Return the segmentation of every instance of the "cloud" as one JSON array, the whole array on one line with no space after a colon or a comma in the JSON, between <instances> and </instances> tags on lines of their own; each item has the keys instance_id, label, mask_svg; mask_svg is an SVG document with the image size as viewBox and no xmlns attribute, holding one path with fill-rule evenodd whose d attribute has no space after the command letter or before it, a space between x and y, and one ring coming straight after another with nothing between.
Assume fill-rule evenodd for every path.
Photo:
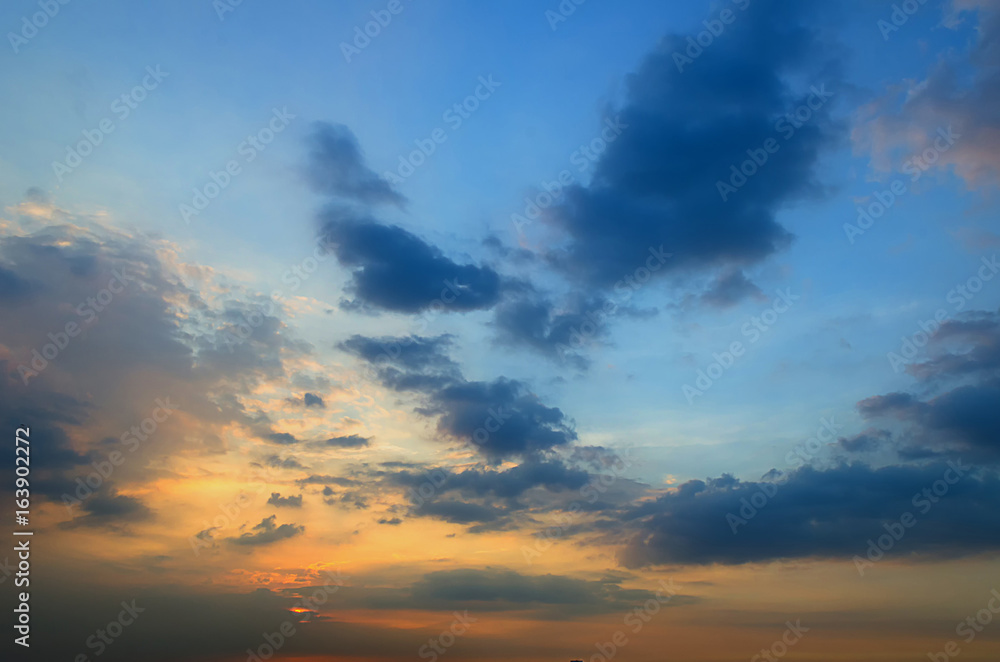
<instances>
[{"instance_id":1,"label":"cloud","mask_svg":"<svg viewBox=\"0 0 1000 662\"><path fill-rule=\"evenodd\" d=\"M300 508L302 507L303 499L302 495L283 497L277 492L272 492L266 504L277 506L275 507L285 507Z\"/></svg>"},{"instance_id":2,"label":"cloud","mask_svg":"<svg viewBox=\"0 0 1000 662\"><path fill-rule=\"evenodd\" d=\"M0 267L0 301L9 304L25 301L35 291L35 287L28 281L20 277L13 271Z\"/></svg>"},{"instance_id":3,"label":"cloud","mask_svg":"<svg viewBox=\"0 0 1000 662\"><path fill-rule=\"evenodd\" d=\"M419 487L433 478L436 493L441 494L456 491L468 496L489 496L493 499L514 499L521 496L528 490L539 487L555 492L580 489L591 481L592 475L586 471L571 467L556 459L542 460L530 459L522 464L499 471L473 468L455 472L441 467L419 472L402 471L391 476L393 482L405 487Z\"/></svg>"},{"instance_id":4,"label":"cloud","mask_svg":"<svg viewBox=\"0 0 1000 662\"><path fill-rule=\"evenodd\" d=\"M358 435L342 436L332 437L320 442L320 445L328 447L347 448L359 448L369 446L370 438L363 437Z\"/></svg>"},{"instance_id":5,"label":"cloud","mask_svg":"<svg viewBox=\"0 0 1000 662\"><path fill-rule=\"evenodd\" d=\"M272 433L266 436L268 440L274 443L282 445L289 445L298 443L298 440L291 433Z\"/></svg>"},{"instance_id":6,"label":"cloud","mask_svg":"<svg viewBox=\"0 0 1000 662\"><path fill-rule=\"evenodd\" d=\"M88 463L88 456L75 449L67 430L84 428L93 410L88 403L58 392L25 389L13 368L6 360L0 360L0 425L13 432L27 423L31 438L45 439L45 443L32 448L33 468L33 491L57 499L64 493L75 494L77 486L69 476L73 468ZM9 453L0 466L14 474L14 455Z\"/></svg>"},{"instance_id":7,"label":"cloud","mask_svg":"<svg viewBox=\"0 0 1000 662\"><path fill-rule=\"evenodd\" d=\"M139 499L135 497L119 494L113 489L105 489L91 496L82 502L81 509L86 514L76 517L65 524L64 528L90 527L101 528L122 529L123 525L150 520L154 517L154 512Z\"/></svg>"},{"instance_id":8,"label":"cloud","mask_svg":"<svg viewBox=\"0 0 1000 662\"><path fill-rule=\"evenodd\" d=\"M289 611L311 596L323 600L323 617L311 619L307 626L296 625L295 635L285 639L280 653L296 658L323 657L402 659L412 656L420 644L441 635L442 625L453 618L452 612L468 610L477 620L480 613L530 612L546 620L585 619L600 614L621 614L639 606L671 586L636 589L623 588L619 577L585 580L562 575L525 575L503 568L468 568L427 574L399 586L379 575L362 576L302 575L296 584L284 590L257 589L245 592L192 588L179 584L131 586L123 599L123 586L96 582L84 583L77 577L42 583L35 589L38 600L31 613L43 623L61 623L59 632L31 643L41 660L75 659L95 632L122 610L122 599L143 610L120 638L105 650L100 659L172 662L176 660L246 658L245 650L265 643L261 633L276 633L292 616ZM461 659L528 658L535 654L554 659L565 652L565 643L482 634L475 627L462 641ZM425 624L394 626L391 618L365 623L338 620L336 612L352 613L364 610L426 610L441 615ZM663 607L683 606L696 601L693 597L677 594Z\"/></svg>"},{"instance_id":9,"label":"cloud","mask_svg":"<svg viewBox=\"0 0 1000 662\"><path fill-rule=\"evenodd\" d=\"M807 88L836 85L836 63L828 61L829 43L820 48L819 15L790 0L759 0L693 62L680 67L674 57L689 47L685 35L669 35L629 78L626 101L608 122L621 127L620 133L599 156L591 183L567 187L564 202L548 210L545 220L568 237L565 245L548 251L548 261L567 274L591 287L611 288L644 267L652 249L664 249L674 255L654 276L735 270L756 264L791 244L792 235L774 219L778 211L791 202L820 193L814 169L823 150L837 139L839 129L828 119L832 103ZM723 200L716 183L730 179L731 169L749 159L747 150L758 148L773 137L781 147L743 187ZM797 129L784 116L809 100L820 109ZM792 81L809 81L799 88Z\"/></svg>"},{"instance_id":10,"label":"cloud","mask_svg":"<svg viewBox=\"0 0 1000 662\"><path fill-rule=\"evenodd\" d=\"M741 481L728 476L706 481L692 480L653 501L636 506L624 518L629 522L624 531L631 538L618 555L622 564L630 568L669 564L738 564L800 558L848 558L865 554L869 539L885 534L884 523L897 522L904 513L911 512L917 521L893 551L900 559L961 557L1000 549L1000 483L995 474L978 472L966 465L964 475L943 497L924 494L952 468L947 463L940 462L919 466L890 466L876 469L862 464L843 465L828 469L800 468L778 485ZM743 506L743 499L760 501L761 491L773 495L752 517ZM730 516L749 518L733 532Z\"/></svg>"},{"instance_id":11,"label":"cloud","mask_svg":"<svg viewBox=\"0 0 1000 662\"><path fill-rule=\"evenodd\" d=\"M877 451L891 441L891 433L886 430L870 429L862 433L848 437L842 437L838 439L838 445L844 450L849 453L867 453Z\"/></svg>"},{"instance_id":12,"label":"cloud","mask_svg":"<svg viewBox=\"0 0 1000 662\"><path fill-rule=\"evenodd\" d=\"M1000 441L995 433L1000 427L1000 383L961 386L925 401L919 400L910 394L896 393L870 398L859 403L859 411L868 419L880 420L889 417L911 424L906 437L917 445L953 449L957 452L966 451L976 451L978 461L985 460L984 454L991 456L994 462L1000 459Z\"/></svg>"},{"instance_id":13,"label":"cloud","mask_svg":"<svg viewBox=\"0 0 1000 662\"><path fill-rule=\"evenodd\" d=\"M933 334L931 341L935 354L927 359L907 365L907 372L923 382L936 382L944 380L966 378L987 379L1000 376L1000 314L988 311L971 311L961 318L946 321Z\"/></svg>"},{"instance_id":14,"label":"cloud","mask_svg":"<svg viewBox=\"0 0 1000 662\"><path fill-rule=\"evenodd\" d=\"M491 506L478 504L455 500L440 500L438 501L426 502L415 509L415 514L440 519L450 523L464 524L475 523L489 523L497 520L506 514L504 510Z\"/></svg>"},{"instance_id":15,"label":"cloud","mask_svg":"<svg viewBox=\"0 0 1000 662\"><path fill-rule=\"evenodd\" d=\"M341 494L339 499L335 498L331 490L327 487L323 491L325 497L324 502L328 505L352 506L358 510L363 510L368 508L369 504L369 498L358 492L345 492Z\"/></svg>"},{"instance_id":16,"label":"cloud","mask_svg":"<svg viewBox=\"0 0 1000 662\"><path fill-rule=\"evenodd\" d=\"M452 384L431 394L431 404L422 412L439 415L438 430L456 439L470 441L487 455L499 458L512 455L528 455L566 445L576 440L576 432L560 409L544 405L521 382L501 377L491 382L463 382Z\"/></svg>"},{"instance_id":17,"label":"cloud","mask_svg":"<svg viewBox=\"0 0 1000 662\"><path fill-rule=\"evenodd\" d=\"M922 393L894 392L868 397L856 405L862 418L879 426L837 441L837 449L850 454L895 453L897 463L879 467L858 463L822 468L807 466L790 473L781 483L745 482L729 476L688 482L650 502L637 505L621 516L633 536L618 557L628 567L674 563L699 564L717 563L734 564L796 558L841 558L863 553L869 539L882 534L881 525L913 512L918 522L899 544L900 558L961 557L1000 549L1000 519L1000 481L995 470L1000 454L996 433L1000 426L1000 313L977 311L944 323L932 333L925 347L926 359L909 364L906 371L917 379ZM948 489L946 496L924 493L950 472L954 478L955 466L964 467L963 477ZM762 508L750 508L746 504L770 494ZM747 520L736 523L733 535L734 516Z\"/></svg>"},{"instance_id":18,"label":"cloud","mask_svg":"<svg viewBox=\"0 0 1000 662\"><path fill-rule=\"evenodd\" d=\"M357 485L359 481L349 478L327 475L322 475L314 474L305 478L297 480L296 483L301 486L312 485L327 485L332 484L345 487L350 486Z\"/></svg>"},{"instance_id":19,"label":"cloud","mask_svg":"<svg viewBox=\"0 0 1000 662\"><path fill-rule=\"evenodd\" d=\"M623 311L619 306L601 297L572 297L566 306L560 308L547 298L535 295L510 298L496 308L493 324L497 331L497 340L501 345L529 347L549 359L565 362L580 370L588 369L590 362L580 353L581 349L592 342L604 339L608 334L605 317Z\"/></svg>"},{"instance_id":20,"label":"cloud","mask_svg":"<svg viewBox=\"0 0 1000 662\"><path fill-rule=\"evenodd\" d=\"M969 187L985 188L996 184L1000 175L1000 120L994 110L1000 103L1000 8L995 1L965 0L952 4L949 26L958 30L965 25L960 12L976 12L975 29L967 32L970 47L962 52L949 52L934 65L923 79L907 80L890 87L887 93L864 109L853 134L856 148L871 155L875 169L884 172L901 169L915 177L930 169L939 170L952 169ZM935 146L937 153L932 160L916 162L912 158ZM950 128L955 137L952 146L940 141L938 131Z\"/></svg>"},{"instance_id":21,"label":"cloud","mask_svg":"<svg viewBox=\"0 0 1000 662\"><path fill-rule=\"evenodd\" d=\"M738 270L719 277L701 297L702 302L718 308L729 308L748 298L762 298L763 294L758 286L750 281L742 271Z\"/></svg>"},{"instance_id":22,"label":"cloud","mask_svg":"<svg viewBox=\"0 0 1000 662\"><path fill-rule=\"evenodd\" d=\"M389 204L401 207L406 203L406 198L396 191L390 184L368 168L356 138L349 128L341 124L320 122L315 124L309 138L309 162L305 172L307 180L316 192L368 204Z\"/></svg>"},{"instance_id":23,"label":"cloud","mask_svg":"<svg viewBox=\"0 0 1000 662\"><path fill-rule=\"evenodd\" d=\"M286 403L293 406L308 408L312 407L320 409L325 409L325 403L322 397L313 393L307 392L301 397L289 397L285 399ZM301 378L296 381L303 381Z\"/></svg>"},{"instance_id":24,"label":"cloud","mask_svg":"<svg viewBox=\"0 0 1000 662\"><path fill-rule=\"evenodd\" d=\"M296 340L278 317L283 313L276 305L266 314L241 291L220 285L211 270L179 261L175 246L159 238L116 231L94 221L60 213L60 224L33 224L33 231L9 235L9 226L0 241L0 266L13 282L31 284L13 296L0 297L0 422L12 430L25 422L44 443L34 445L33 491L62 504L65 496L78 493L76 479L85 476L114 449L129 450L123 436L158 410L158 402L169 401L175 408L150 437L155 443L142 443L143 462L125 462L76 513L84 526L142 521L147 513L129 488L148 484L162 458L181 452L195 456L220 452L224 447L218 432L231 425L257 436L268 423L249 408L244 394L255 392L262 381L284 377L286 363L309 355L311 347ZM259 323L248 336L228 335L240 323L246 323L246 314ZM13 456L0 462L13 471ZM201 297L201 286L210 293L211 303Z\"/></svg>"},{"instance_id":25,"label":"cloud","mask_svg":"<svg viewBox=\"0 0 1000 662\"><path fill-rule=\"evenodd\" d=\"M923 394L896 392L866 398L858 403L858 411L867 420L896 425L900 451L911 457L939 453L959 454L983 463L1000 463L1000 444L995 431L1000 428L1000 312L972 311L957 319L946 321L930 336L926 344L927 358L907 364L907 372L919 382Z\"/></svg>"},{"instance_id":26,"label":"cloud","mask_svg":"<svg viewBox=\"0 0 1000 662\"><path fill-rule=\"evenodd\" d=\"M492 307L499 300L502 288L500 275L491 268L457 263L447 257L437 248L398 226L382 224L363 213L341 207L331 207L320 215L322 237L331 247L341 265L351 270L352 276L346 290L356 298L341 305L349 309L369 309L411 314L427 310L463 312Z\"/></svg>"},{"instance_id":27,"label":"cloud","mask_svg":"<svg viewBox=\"0 0 1000 662\"><path fill-rule=\"evenodd\" d=\"M298 460L293 457L289 457L283 458L275 454L264 457L264 463L268 466L276 468L297 469L304 469L305 467Z\"/></svg>"},{"instance_id":28,"label":"cloud","mask_svg":"<svg viewBox=\"0 0 1000 662\"><path fill-rule=\"evenodd\" d=\"M576 431L561 410L542 404L522 382L501 377L489 382L465 380L453 362L444 352L451 340L446 337L373 338L355 336L340 344L341 348L369 362L375 370L376 376L384 385L395 390L415 392L424 396L424 405L416 410L422 415L437 418L439 432L451 439L470 443L486 456L493 459L515 456L526 456L564 446L576 440Z\"/></svg>"},{"instance_id":29,"label":"cloud","mask_svg":"<svg viewBox=\"0 0 1000 662\"><path fill-rule=\"evenodd\" d=\"M554 613L576 615L624 612L659 595L662 605L678 606L695 602L691 597L678 594L668 600L668 590L627 589L620 586L622 578L611 576L598 580L585 580L562 575L527 575L502 567L464 568L427 573L410 588L412 599L426 605L440 605L463 604L478 611L501 611L519 609L540 609Z\"/></svg>"},{"instance_id":30,"label":"cloud","mask_svg":"<svg viewBox=\"0 0 1000 662\"><path fill-rule=\"evenodd\" d=\"M524 514L559 509L564 505L550 497L563 491L580 490L594 478L588 472L569 467L559 460L540 460L530 457L521 464L501 471L476 468L465 469L459 472L439 468L420 473L401 472L389 475L389 482L405 487L410 502L419 504L411 508L410 515L414 517L429 517L457 524L474 524L467 531L472 534L513 528L526 522ZM433 494L424 493L426 483L434 486ZM541 492L530 499L524 498L532 489Z\"/></svg>"},{"instance_id":31,"label":"cloud","mask_svg":"<svg viewBox=\"0 0 1000 662\"><path fill-rule=\"evenodd\" d=\"M271 544L300 535L306 530L303 526L291 524L276 525L276 516L273 515L264 519L252 528L251 532L244 533L237 537L233 537L226 539L232 544L244 546L258 546Z\"/></svg>"},{"instance_id":32,"label":"cloud","mask_svg":"<svg viewBox=\"0 0 1000 662\"><path fill-rule=\"evenodd\" d=\"M460 367L445 353L452 346L453 336L446 335L430 338L417 336L376 338L355 335L338 345L339 348L362 359L374 368L379 379L388 386L397 390L419 390L441 386L461 379Z\"/></svg>"}]
</instances>

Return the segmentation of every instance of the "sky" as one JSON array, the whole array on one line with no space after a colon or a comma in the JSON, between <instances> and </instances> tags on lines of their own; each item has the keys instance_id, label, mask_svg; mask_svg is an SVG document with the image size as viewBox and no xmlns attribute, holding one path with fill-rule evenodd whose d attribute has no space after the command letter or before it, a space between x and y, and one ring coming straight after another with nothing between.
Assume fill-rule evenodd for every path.
<instances>
[{"instance_id":1,"label":"sky","mask_svg":"<svg viewBox=\"0 0 1000 662\"><path fill-rule=\"evenodd\" d=\"M1000 473L1000 224L1000 3L995 0L716 0L547 0L471 3L430 0L159 1L9 0L0 9L0 357L0 428L13 447L2 464L1 510L10 532L0 569L8 625L4 660L197 662L370 660L687 661L995 660L1000 652Z\"/></svg>"}]
</instances>

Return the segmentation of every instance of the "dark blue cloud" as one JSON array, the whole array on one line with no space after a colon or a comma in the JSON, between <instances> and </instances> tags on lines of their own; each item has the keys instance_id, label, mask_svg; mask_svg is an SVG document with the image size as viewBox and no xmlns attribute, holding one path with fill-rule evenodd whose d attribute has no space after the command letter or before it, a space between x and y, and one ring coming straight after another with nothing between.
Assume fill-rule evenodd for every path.
<instances>
[{"instance_id":1,"label":"dark blue cloud","mask_svg":"<svg viewBox=\"0 0 1000 662\"><path fill-rule=\"evenodd\" d=\"M750 281L742 271L736 271L719 277L701 297L702 302L718 308L726 308L737 304L742 300L753 297L759 298L763 296L760 288Z\"/></svg>"},{"instance_id":2,"label":"dark blue cloud","mask_svg":"<svg viewBox=\"0 0 1000 662\"><path fill-rule=\"evenodd\" d=\"M388 183L367 167L356 137L345 125L319 122L315 124L309 138L310 150L306 176L309 183L317 192L366 204L390 204L402 207L407 200Z\"/></svg>"},{"instance_id":3,"label":"dark blue cloud","mask_svg":"<svg viewBox=\"0 0 1000 662\"><path fill-rule=\"evenodd\" d=\"M500 377L492 382L464 382L452 384L431 394L431 404L422 412L437 414L439 418L438 430L458 439L473 442L484 454L498 458L510 455L528 455L566 445L576 440L576 434L561 409L545 406L521 382Z\"/></svg>"},{"instance_id":4,"label":"dark blue cloud","mask_svg":"<svg viewBox=\"0 0 1000 662\"><path fill-rule=\"evenodd\" d=\"M83 501L80 507L84 514L62 524L64 528L72 529L79 527L109 528L123 530L126 524L149 520L154 517L154 512L144 504L140 498L119 494L112 487L100 491Z\"/></svg>"},{"instance_id":5,"label":"dark blue cloud","mask_svg":"<svg viewBox=\"0 0 1000 662\"><path fill-rule=\"evenodd\" d=\"M406 371L441 374L450 377L456 377L458 373L458 365L446 353L452 343L452 336L444 335L432 338L415 336L403 337L387 337L375 338L355 335L338 346L374 365L393 367Z\"/></svg>"},{"instance_id":6,"label":"dark blue cloud","mask_svg":"<svg viewBox=\"0 0 1000 662\"><path fill-rule=\"evenodd\" d=\"M438 418L438 432L448 438L472 444L485 456L495 459L518 455L527 456L564 446L576 440L576 434L570 422L560 409L546 406L539 401L522 382L501 377L489 382L466 380L451 359L444 353L450 341L447 337L371 338L354 336L339 346L371 364L377 379L390 388L422 394L425 400L424 405L417 410L421 414Z\"/></svg>"},{"instance_id":7,"label":"dark blue cloud","mask_svg":"<svg viewBox=\"0 0 1000 662\"><path fill-rule=\"evenodd\" d=\"M657 564L735 564L799 558L848 558L866 553L867 541L885 533L883 525L897 522L908 511L916 517L916 524L908 529L898 548L899 558L956 557L1000 550L1000 482L995 470L1000 454L1000 387L996 349L1000 342L1000 326L994 313L974 312L959 320L945 323L926 343L928 358L908 368L930 395L896 392L870 397L857 404L863 418L882 424L838 441L838 449L849 454L895 452L902 463L878 468L863 464L843 464L830 468L802 467L779 482L744 482L729 476L704 481L692 480L653 501L622 510L621 517L634 535L619 556L630 567ZM933 486L944 487L948 472L954 480L956 467L962 467L962 477L947 487L945 495L924 492Z\"/></svg>"},{"instance_id":8,"label":"dark blue cloud","mask_svg":"<svg viewBox=\"0 0 1000 662\"><path fill-rule=\"evenodd\" d=\"M439 494L456 491L469 496L489 496L493 498L513 499L536 487L542 487L554 492L583 488L592 478L587 471L570 467L556 459L543 460L531 459L519 465L500 471L477 469L466 469L459 472L438 468L419 472L402 471L391 476L392 481L405 487L418 487L429 481L433 473L435 492Z\"/></svg>"},{"instance_id":9,"label":"dark blue cloud","mask_svg":"<svg viewBox=\"0 0 1000 662\"><path fill-rule=\"evenodd\" d=\"M932 383L944 380L963 378L988 378L1000 376L1000 313L985 311L971 311L959 319L945 321L933 334L932 342L935 347L941 347L947 344L961 346L964 351L941 351L922 361L907 366L907 372L922 381Z\"/></svg>"},{"instance_id":10,"label":"dark blue cloud","mask_svg":"<svg viewBox=\"0 0 1000 662\"><path fill-rule=\"evenodd\" d=\"M415 509L415 514L423 516L441 519L447 522L460 524L481 523L491 523L501 518L506 514L504 510L488 505L483 505L456 500L438 500L423 503Z\"/></svg>"},{"instance_id":11,"label":"dark blue cloud","mask_svg":"<svg viewBox=\"0 0 1000 662\"><path fill-rule=\"evenodd\" d=\"M912 443L933 448L950 448L956 451L975 452L978 461L987 461L991 455L994 462L1000 459L1000 438L997 433L1000 429L1000 383L994 382L988 384L968 385L958 387L926 401L922 401L909 394L897 393L871 398L859 403L859 409L866 418L878 420L887 417L910 424L906 431L906 436Z\"/></svg>"},{"instance_id":12,"label":"dark blue cloud","mask_svg":"<svg viewBox=\"0 0 1000 662\"><path fill-rule=\"evenodd\" d=\"M580 352L584 347L607 337L608 330L605 321L608 316L619 311L620 307L601 297L579 297L570 302L568 306L560 308L543 296L511 298L496 308L493 324L497 331L497 339L500 344L510 346L526 346L551 359L566 363L582 371L590 366L590 361Z\"/></svg>"},{"instance_id":13,"label":"dark blue cloud","mask_svg":"<svg viewBox=\"0 0 1000 662\"><path fill-rule=\"evenodd\" d=\"M978 472L969 466L943 497L923 495L951 469L948 464L942 462L919 466L891 466L877 469L861 464L845 465L825 470L805 467L793 472L781 484L746 482L727 477L706 481L694 480L653 501L637 506L624 516L633 537L618 556L626 567L667 564L737 564L799 558L846 558L865 554L868 540L886 533L883 524L899 521L903 514L909 512L917 519L895 548L899 558L922 557L956 557L1000 550L1000 482L995 474ZM755 513L742 509L744 501L762 504L761 493L772 494ZM745 524L733 524L730 515L745 519Z\"/></svg>"},{"instance_id":14,"label":"dark blue cloud","mask_svg":"<svg viewBox=\"0 0 1000 662\"><path fill-rule=\"evenodd\" d=\"M352 277L347 289L355 298L342 304L347 308L372 309L403 313L417 313L432 308L440 312L462 312L493 307L500 298L502 289L501 277L493 269L469 264L459 264L446 257L440 250L398 226L381 224L366 214L335 206L321 214L321 234L343 266L351 269Z\"/></svg>"},{"instance_id":15,"label":"dark blue cloud","mask_svg":"<svg viewBox=\"0 0 1000 662\"><path fill-rule=\"evenodd\" d=\"M890 441L892 437L890 432L886 430L871 429L862 433L848 437L843 437L838 439L838 445L845 451L849 453L865 453L877 451Z\"/></svg>"},{"instance_id":16,"label":"dark blue cloud","mask_svg":"<svg viewBox=\"0 0 1000 662\"><path fill-rule=\"evenodd\" d=\"M21 302L28 300L36 288L27 280L19 276L13 271L0 266L0 301L6 304Z\"/></svg>"},{"instance_id":17,"label":"dark blue cloud","mask_svg":"<svg viewBox=\"0 0 1000 662\"><path fill-rule=\"evenodd\" d=\"M484 608L491 610L507 608L549 605L560 605L566 607L579 607L589 612L602 613L626 610L655 597L657 592L640 589L625 589L620 586L624 577L608 576L598 580L587 580L558 575L524 575L507 568L466 568L429 573L411 586L412 597L423 604L453 603L458 604L491 604L496 606ZM667 594L661 591L660 598L666 603ZM680 604L680 595L677 602L671 603Z\"/></svg>"},{"instance_id":18,"label":"dark blue cloud","mask_svg":"<svg viewBox=\"0 0 1000 662\"><path fill-rule=\"evenodd\" d=\"M774 219L778 210L790 202L819 192L813 169L823 149L839 135L828 117L832 101L814 96L811 120L796 127L783 118L813 96L809 84L793 87L792 80L830 85L835 73L826 60L831 51L813 28L823 11L792 0L757 0L694 61L679 68L674 56L688 49L687 35L669 35L628 80L627 100L612 121L622 129L599 158L591 184L568 187L563 204L550 209L547 220L566 232L568 243L548 253L550 262L585 284L610 288L644 264L650 248L663 246L675 256L654 274L740 268L758 263L791 243L791 234ZM731 171L749 158L747 151L761 148L769 138L781 145L746 183L724 200L716 184L730 179ZM744 286L741 293L729 287L729 295L754 293Z\"/></svg>"},{"instance_id":19,"label":"dark blue cloud","mask_svg":"<svg viewBox=\"0 0 1000 662\"><path fill-rule=\"evenodd\" d=\"M928 358L907 366L907 372L916 378L927 395L899 392L870 397L858 403L858 410L865 419L898 425L899 450L909 457L932 456L937 453L959 453L978 462L993 463L1000 461L1000 374L1000 314L975 310L956 320L947 321L932 333L926 344Z\"/></svg>"}]
</instances>

